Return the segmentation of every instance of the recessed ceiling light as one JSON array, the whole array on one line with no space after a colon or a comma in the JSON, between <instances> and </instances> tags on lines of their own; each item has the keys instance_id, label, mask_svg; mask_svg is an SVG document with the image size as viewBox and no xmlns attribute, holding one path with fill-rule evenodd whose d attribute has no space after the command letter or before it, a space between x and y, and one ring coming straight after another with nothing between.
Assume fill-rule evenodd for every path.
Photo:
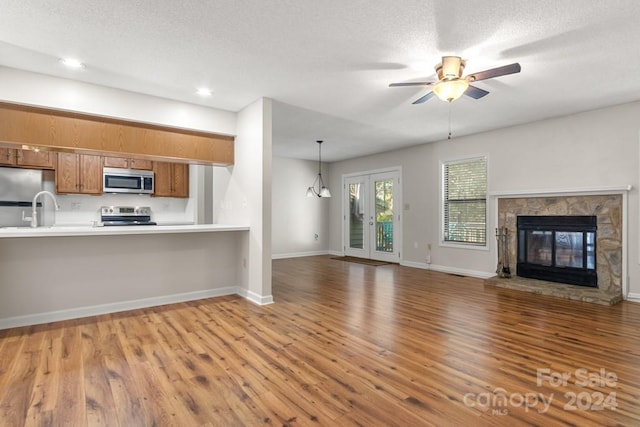
<instances>
[{"instance_id":1,"label":"recessed ceiling light","mask_svg":"<svg viewBox=\"0 0 640 427\"><path fill-rule=\"evenodd\" d=\"M196 93L200 96L207 97L211 96L212 95L212 91L210 89L206 88L198 88Z\"/></svg>"},{"instance_id":2,"label":"recessed ceiling light","mask_svg":"<svg viewBox=\"0 0 640 427\"><path fill-rule=\"evenodd\" d=\"M70 68L75 69L79 69L84 68L84 64L78 60L74 58L62 58L60 61L62 64Z\"/></svg>"}]
</instances>

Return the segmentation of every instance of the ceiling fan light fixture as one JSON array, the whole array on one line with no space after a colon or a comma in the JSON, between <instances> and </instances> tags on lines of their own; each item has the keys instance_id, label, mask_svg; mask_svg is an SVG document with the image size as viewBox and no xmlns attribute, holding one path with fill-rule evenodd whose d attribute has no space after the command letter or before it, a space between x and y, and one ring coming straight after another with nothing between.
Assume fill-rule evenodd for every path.
<instances>
[{"instance_id":1,"label":"ceiling fan light fixture","mask_svg":"<svg viewBox=\"0 0 640 427\"><path fill-rule=\"evenodd\" d=\"M468 81L464 79L455 79L453 80L444 80L439 82L434 86L433 91L440 100L447 102L451 102L457 99L468 89L469 85Z\"/></svg>"},{"instance_id":2,"label":"ceiling fan light fixture","mask_svg":"<svg viewBox=\"0 0 640 427\"><path fill-rule=\"evenodd\" d=\"M459 78L461 77L466 64L466 62L457 56L442 56L442 62L436 66L436 71L440 80L446 79L450 80Z\"/></svg>"}]
</instances>

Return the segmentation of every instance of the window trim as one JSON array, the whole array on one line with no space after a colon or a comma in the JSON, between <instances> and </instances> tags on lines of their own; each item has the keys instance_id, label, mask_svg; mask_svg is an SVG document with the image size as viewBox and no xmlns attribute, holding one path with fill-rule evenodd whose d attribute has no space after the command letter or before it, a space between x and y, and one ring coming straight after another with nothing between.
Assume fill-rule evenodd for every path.
<instances>
[{"instance_id":1,"label":"window trim","mask_svg":"<svg viewBox=\"0 0 640 427\"><path fill-rule=\"evenodd\" d=\"M440 207L439 242L439 246L443 247L458 248L487 251L489 250L489 240L490 236L488 230L491 206L490 207L489 158L489 154L481 154L445 159L441 159L439 171L440 198L439 209ZM444 174L445 166L449 164L462 163L479 159L484 159L486 163L486 177L487 185L485 199L485 244L479 244L468 242L457 242L445 240L444 230L445 218L445 213Z\"/></svg>"}]
</instances>

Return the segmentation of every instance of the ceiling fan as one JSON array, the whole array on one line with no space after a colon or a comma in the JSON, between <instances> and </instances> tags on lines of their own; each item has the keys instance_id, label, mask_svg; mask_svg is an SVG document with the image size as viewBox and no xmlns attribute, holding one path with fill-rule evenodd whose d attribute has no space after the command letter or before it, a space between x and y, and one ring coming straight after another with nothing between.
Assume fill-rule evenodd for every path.
<instances>
[{"instance_id":1,"label":"ceiling fan","mask_svg":"<svg viewBox=\"0 0 640 427\"><path fill-rule=\"evenodd\" d=\"M471 85L470 83L506 75L517 73L521 71L521 67L519 63L515 63L475 73L462 77L462 73L465 66L465 62L461 57L455 56L442 56L442 62L435 67L436 72L438 77L438 81L432 82L421 82L391 83L389 87L418 86L433 86L432 90L412 103L417 104L423 103L431 98L435 95L443 101L451 102L457 99L463 94L475 99L482 98L490 92Z\"/></svg>"}]
</instances>

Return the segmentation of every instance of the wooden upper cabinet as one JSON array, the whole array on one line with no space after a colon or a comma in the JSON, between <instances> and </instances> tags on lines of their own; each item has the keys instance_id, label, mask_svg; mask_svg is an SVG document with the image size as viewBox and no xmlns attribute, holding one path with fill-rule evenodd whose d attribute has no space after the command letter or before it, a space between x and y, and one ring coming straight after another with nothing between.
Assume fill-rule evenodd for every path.
<instances>
[{"instance_id":1,"label":"wooden upper cabinet","mask_svg":"<svg viewBox=\"0 0 640 427\"><path fill-rule=\"evenodd\" d=\"M104 157L103 161L104 161L104 167L123 168L129 168L129 159L125 158L113 157Z\"/></svg>"},{"instance_id":2,"label":"wooden upper cabinet","mask_svg":"<svg viewBox=\"0 0 640 427\"><path fill-rule=\"evenodd\" d=\"M173 188L171 167L171 163L165 162L154 162L154 169L153 167L154 175L154 196L161 197L171 197L173 192Z\"/></svg>"},{"instance_id":3,"label":"wooden upper cabinet","mask_svg":"<svg viewBox=\"0 0 640 427\"><path fill-rule=\"evenodd\" d=\"M16 155L16 165L34 167L46 169L55 169L56 153L48 151L22 150L18 148Z\"/></svg>"},{"instance_id":4,"label":"wooden upper cabinet","mask_svg":"<svg viewBox=\"0 0 640 427\"><path fill-rule=\"evenodd\" d=\"M80 186L82 194L102 194L103 190L103 170L102 157L93 155L79 155L80 159L80 165L79 169L80 179Z\"/></svg>"},{"instance_id":5,"label":"wooden upper cabinet","mask_svg":"<svg viewBox=\"0 0 640 427\"><path fill-rule=\"evenodd\" d=\"M79 174L78 172L79 168L79 159L77 154L71 153L58 153L57 166L55 175L56 193L80 193Z\"/></svg>"},{"instance_id":6,"label":"wooden upper cabinet","mask_svg":"<svg viewBox=\"0 0 640 427\"><path fill-rule=\"evenodd\" d=\"M15 149L7 148L0 148L0 165L15 165L16 163L16 151Z\"/></svg>"},{"instance_id":7,"label":"wooden upper cabinet","mask_svg":"<svg viewBox=\"0 0 640 427\"><path fill-rule=\"evenodd\" d=\"M142 170L153 170L153 163L151 160L139 159L129 159L129 168L131 169Z\"/></svg>"},{"instance_id":8,"label":"wooden upper cabinet","mask_svg":"<svg viewBox=\"0 0 640 427\"><path fill-rule=\"evenodd\" d=\"M107 167L121 168L141 170L153 170L153 163L151 160L139 159L134 159L115 157L104 157L104 166Z\"/></svg>"},{"instance_id":9,"label":"wooden upper cabinet","mask_svg":"<svg viewBox=\"0 0 640 427\"><path fill-rule=\"evenodd\" d=\"M188 198L189 196L189 165L182 163L172 163L173 169L173 197Z\"/></svg>"},{"instance_id":10,"label":"wooden upper cabinet","mask_svg":"<svg viewBox=\"0 0 640 427\"><path fill-rule=\"evenodd\" d=\"M164 197L189 198L189 165L180 163L158 162L154 162L154 196L159 197Z\"/></svg>"},{"instance_id":11,"label":"wooden upper cabinet","mask_svg":"<svg viewBox=\"0 0 640 427\"><path fill-rule=\"evenodd\" d=\"M48 151L43 151L27 150L8 148L0 148L0 164L11 166L19 166L44 169L55 169L56 153Z\"/></svg>"},{"instance_id":12,"label":"wooden upper cabinet","mask_svg":"<svg viewBox=\"0 0 640 427\"><path fill-rule=\"evenodd\" d=\"M71 153L58 153L57 165L55 177L57 193L80 194L102 194L102 157L100 156L75 154Z\"/></svg>"},{"instance_id":13,"label":"wooden upper cabinet","mask_svg":"<svg viewBox=\"0 0 640 427\"><path fill-rule=\"evenodd\" d=\"M124 158L168 158L177 159L187 162L192 161L203 164L230 165L234 163L234 137L200 131L114 119L80 113L7 103L0 101L0 140L5 144L28 145L63 151L88 152L102 153Z\"/></svg>"}]
</instances>

